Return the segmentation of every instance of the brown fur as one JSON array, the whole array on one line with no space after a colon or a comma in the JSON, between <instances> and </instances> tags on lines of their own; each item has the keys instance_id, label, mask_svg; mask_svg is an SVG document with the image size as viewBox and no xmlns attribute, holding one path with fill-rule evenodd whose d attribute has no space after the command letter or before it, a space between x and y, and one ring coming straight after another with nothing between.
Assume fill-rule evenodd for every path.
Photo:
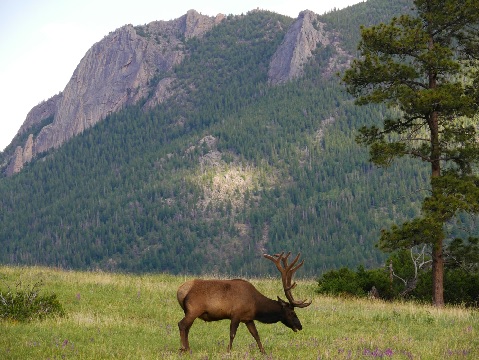
<instances>
[{"instance_id":1,"label":"brown fur","mask_svg":"<svg viewBox=\"0 0 479 360\"><path fill-rule=\"evenodd\" d=\"M251 283L241 279L227 280L203 280L197 279L188 281L181 285L177 292L177 299L185 314L184 318L178 323L181 341L181 351L189 351L188 333L195 319L199 318L205 321L214 321L226 319L230 319L230 339L228 351L230 351L238 327L241 322L245 324L256 342L261 352L265 352L255 325L254 319L267 324L281 322L294 331L301 330L302 326L295 312L293 307L305 307L311 304L304 301L295 301L292 296L291 290L296 284L291 285L291 278L294 273L301 265L294 267L299 257L299 253L291 265L287 265L287 259L289 252L284 258L283 254L273 256L264 255L275 263L282 274L284 290L289 302L285 302L281 299L275 300L270 299L261 294Z\"/></svg>"},{"instance_id":2,"label":"brown fur","mask_svg":"<svg viewBox=\"0 0 479 360\"><path fill-rule=\"evenodd\" d=\"M196 279L184 283L178 290L177 295L178 301L183 310L206 321L212 321L236 318L243 322L254 320L257 311L261 311L263 307L271 306L271 302L277 302L263 296L252 284L244 280L237 279L231 280L204 280Z\"/></svg>"},{"instance_id":3,"label":"brown fur","mask_svg":"<svg viewBox=\"0 0 479 360\"><path fill-rule=\"evenodd\" d=\"M178 301L185 313L185 317L178 323L183 351L189 351L188 333L195 319L199 318L205 321L214 321L226 319L231 319L230 332L230 342L228 347L230 351L238 327L241 322L245 324L256 341L261 353L265 352L257 331L254 320L266 323L274 323L280 321L295 331L301 330L301 325L291 305L279 299L275 300L270 299L261 294L252 284L244 280L237 279L233 280L202 280L196 279L185 283L179 287L177 294Z\"/></svg>"}]
</instances>

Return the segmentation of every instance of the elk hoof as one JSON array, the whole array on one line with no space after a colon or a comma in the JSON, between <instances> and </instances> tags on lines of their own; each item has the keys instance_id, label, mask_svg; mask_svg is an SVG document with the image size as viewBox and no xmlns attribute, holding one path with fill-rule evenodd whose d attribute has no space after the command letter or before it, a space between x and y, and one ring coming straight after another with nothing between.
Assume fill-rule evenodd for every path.
<instances>
[{"instance_id":1,"label":"elk hoof","mask_svg":"<svg viewBox=\"0 0 479 360\"><path fill-rule=\"evenodd\" d=\"M182 347L182 348L179 349L179 353L182 354L190 353L190 354L192 353L191 349L187 349Z\"/></svg>"}]
</instances>

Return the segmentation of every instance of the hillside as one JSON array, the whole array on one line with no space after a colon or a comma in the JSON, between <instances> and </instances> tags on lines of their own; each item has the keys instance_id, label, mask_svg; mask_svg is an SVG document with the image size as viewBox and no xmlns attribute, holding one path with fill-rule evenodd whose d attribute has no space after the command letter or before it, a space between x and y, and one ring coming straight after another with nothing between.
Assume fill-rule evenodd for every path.
<instances>
[{"instance_id":1,"label":"hillside","mask_svg":"<svg viewBox=\"0 0 479 360\"><path fill-rule=\"evenodd\" d=\"M54 104L65 101L67 91L53 98L34 111L42 115L27 123L0 158L5 170L15 152L27 158L12 176L0 178L0 262L4 264L38 264L68 268L143 272L162 271L173 273L217 273L257 275L272 272L261 260L262 251L274 252L286 249L303 252L306 262L304 274L314 275L339 266L379 266L385 258L374 246L381 228L416 214L426 186L427 176L422 164L403 161L387 171L369 165L367 150L358 147L354 140L357 128L381 120L386 110L379 107L357 108L345 93L334 73L341 70L353 56L360 24L369 25L383 21L410 8L409 1L371 0L346 9L319 16L304 11L296 20L266 11L253 11L243 16L203 19L210 27L199 35L188 36L182 21L123 28L105 37L126 33L140 44L170 44L162 54L178 51L176 60L140 79L136 86L115 89L128 95L124 103L69 137L55 138L50 147L34 152L37 142L61 128L70 129L72 123L64 124ZM312 50L300 34L319 34ZM309 51L307 62L293 60ZM99 41L90 51L101 49L104 43Z\"/></svg>"}]
</instances>

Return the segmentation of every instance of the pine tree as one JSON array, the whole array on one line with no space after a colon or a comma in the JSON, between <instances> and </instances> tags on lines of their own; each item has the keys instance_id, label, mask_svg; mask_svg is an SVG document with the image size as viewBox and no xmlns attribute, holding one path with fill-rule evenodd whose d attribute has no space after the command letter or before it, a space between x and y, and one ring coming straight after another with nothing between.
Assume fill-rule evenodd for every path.
<instances>
[{"instance_id":1,"label":"pine tree","mask_svg":"<svg viewBox=\"0 0 479 360\"><path fill-rule=\"evenodd\" d=\"M343 78L348 92L356 97L356 104L383 103L400 110L398 117L385 119L382 128L375 126L363 127L357 137L358 142L369 147L372 162L380 166L388 166L395 158L409 156L429 163L431 167L430 194L423 201L421 216L400 226L394 225L389 231L383 230L379 245L386 250L393 250L426 243L430 245L433 264L433 303L437 306L444 306L443 290L445 223L460 212L479 213L479 178L475 167L479 160L479 151L476 116L479 110L479 35L478 0L414 0L414 15L403 15L393 19L390 23L361 29L361 40L358 47L361 57L353 61Z\"/></svg>"}]
</instances>

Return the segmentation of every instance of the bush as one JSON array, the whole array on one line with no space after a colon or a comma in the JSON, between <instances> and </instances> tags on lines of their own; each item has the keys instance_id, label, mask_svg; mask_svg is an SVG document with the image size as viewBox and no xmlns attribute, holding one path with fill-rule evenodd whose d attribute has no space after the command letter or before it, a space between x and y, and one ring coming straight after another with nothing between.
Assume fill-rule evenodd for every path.
<instances>
[{"instance_id":1,"label":"bush","mask_svg":"<svg viewBox=\"0 0 479 360\"><path fill-rule=\"evenodd\" d=\"M49 316L64 316L65 314L62 306L58 300L56 294L46 295L39 295L40 289L43 284L41 281L31 285L24 286L21 282L17 283L13 291L10 286L6 285L7 289L5 292L0 289L0 319L14 321L27 322L36 319L43 319Z\"/></svg>"},{"instance_id":2,"label":"bush","mask_svg":"<svg viewBox=\"0 0 479 360\"><path fill-rule=\"evenodd\" d=\"M392 285L389 275L389 272L384 268L378 268L369 270L365 270L361 265L357 271L358 278L361 286L364 291L368 294L374 286L377 291L381 299L389 300L394 298L397 294L397 286L393 281Z\"/></svg>"},{"instance_id":3,"label":"bush","mask_svg":"<svg viewBox=\"0 0 479 360\"><path fill-rule=\"evenodd\" d=\"M452 269L445 269L444 276L444 299L446 304L455 305L461 305L477 307L479 303L479 274L472 272L472 273L460 268L454 268ZM432 274L430 270L422 274L419 278L418 284L416 288L411 294L411 298L430 303L432 295Z\"/></svg>"},{"instance_id":4,"label":"bush","mask_svg":"<svg viewBox=\"0 0 479 360\"><path fill-rule=\"evenodd\" d=\"M468 306L478 306L479 296L479 275L474 273L470 273L462 269L456 268L458 269L449 269L445 272L444 285L444 294L445 302L451 304L460 304Z\"/></svg>"},{"instance_id":5,"label":"bush","mask_svg":"<svg viewBox=\"0 0 479 360\"><path fill-rule=\"evenodd\" d=\"M346 294L356 296L365 296L367 292L366 293L360 284L357 273L347 268L344 267L338 270L332 270L325 273L322 276L318 281L319 286L318 291L320 293L332 295L342 295Z\"/></svg>"},{"instance_id":6,"label":"bush","mask_svg":"<svg viewBox=\"0 0 479 360\"><path fill-rule=\"evenodd\" d=\"M317 292L330 295L347 295L361 297L367 296L373 287L376 288L380 298L388 300L400 297L401 292L405 289L405 285L399 280L394 278L392 284L387 271L383 268L366 270L361 266L355 271L345 268L334 270L324 273L318 281L319 286ZM459 268L446 269L444 275L444 300L448 304L471 306L478 306L479 302L479 274L475 273L471 273ZM416 286L405 298L423 302L430 302L432 295L432 274L430 269L419 274Z\"/></svg>"},{"instance_id":7,"label":"bush","mask_svg":"<svg viewBox=\"0 0 479 360\"><path fill-rule=\"evenodd\" d=\"M394 295L388 275L384 269L365 270L363 266L359 266L356 272L347 268L342 268L338 270L332 270L322 275L318 282L319 285L318 292L331 295L344 295L346 294L361 297L367 296L374 287L382 299L391 299Z\"/></svg>"}]
</instances>

